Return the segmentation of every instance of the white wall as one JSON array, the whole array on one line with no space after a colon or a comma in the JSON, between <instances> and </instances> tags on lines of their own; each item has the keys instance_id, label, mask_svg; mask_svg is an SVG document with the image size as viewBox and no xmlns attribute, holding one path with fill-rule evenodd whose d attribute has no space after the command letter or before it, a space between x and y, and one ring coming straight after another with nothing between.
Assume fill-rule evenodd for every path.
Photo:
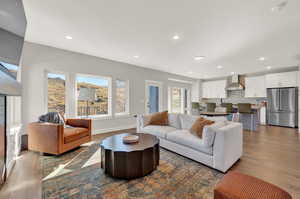
<instances>
[{"instance_id":1,"label":"white wall","mask_svg":"<svg viewBox=\"0 0 300 199\"><path fill-rule=\"evenodd\" d=\"M168 78L178 79L188 81L196 81L196 80L155 70L148 69L124 63L109 60L50 47L26 42L24 46L22 58L22 83L23 87L22 106L22 120L24 125L37 120L38 116L46 112L45 98L46 99L44 88L45 86L45 70L65 72L69 74L81 73L112 77L113 81L118 78L125 80L129 80L130 88L130 116L126 117L103 120L93 120L93 131L97 133L104 131L133 127L135 126L135 119L132 115L139 113L144 113L145 109L144 99L145 95L145 80L161 81L163 84L163 109L168 110L168 86L176 86L185 87L191 89L192 85L173 81L168 81ZM71 107L70 117L74 117L75 107ZM75 89L74 85L66 85L70 91ZM112 92L115 93L114 86ZM112 106L114 110L114 102Z\"/></svg>"},{"instance_id":2,"label":"white wall","mask_svg":"<svg viewBox=\"0 0 300 199\"><path fill-rule=\"evenodd\" d=\"M202 80L197 80L193 82L192 89L192 102L200 102L202 97Z\"/></svg>"}]
</instances>

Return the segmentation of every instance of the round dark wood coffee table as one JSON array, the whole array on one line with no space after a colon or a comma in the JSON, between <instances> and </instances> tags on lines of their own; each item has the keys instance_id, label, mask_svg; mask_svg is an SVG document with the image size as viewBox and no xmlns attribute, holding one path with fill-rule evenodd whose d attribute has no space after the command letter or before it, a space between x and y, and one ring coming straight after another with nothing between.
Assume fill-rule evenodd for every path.
<instances>
[{"instance_id":1,"label":"round dark wood coffee table","mask_svg":"<svg viewBox=\"0 0 300 199\"><path fill-rule=\"evenodd\" d=\"M128 134L130 133L123 133L125 134L120 134L109 137L103 140L100 145L101 147L101 168L103 168L105 173L117 178L133 179L134 178L142 177L150 173L158 167L159 161L159 139L153 135L140 133ZM123 137L129 135L139 135L139 142L132 144L127 144L123 143Z\"/></svg>"}]
</instances>

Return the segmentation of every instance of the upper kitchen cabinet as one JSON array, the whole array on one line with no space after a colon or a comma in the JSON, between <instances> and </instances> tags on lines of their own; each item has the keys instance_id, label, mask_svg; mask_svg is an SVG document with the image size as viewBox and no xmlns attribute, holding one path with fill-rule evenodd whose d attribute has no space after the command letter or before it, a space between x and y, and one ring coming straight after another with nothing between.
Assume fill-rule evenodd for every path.
<instances>
[{"instance_id":1,"label":"upper kitchen cabinet","mask_svg":"<svg viewBox=\"0 0 300 199\"><path fill-rule=\"evenodd\" d=\"M272 88L289 87L297 87L298 85L297 76L298 72L297 71L293 71L291 72L277 73L271 74L267 74L266 77L266 87L268 88Z\"/></svg>"},{"instance_id":2,"label":"upper kitchen cabinet","mask_svg":"<svg viewBox=\"0 0 300 199\"><path fill-rule=\"evenodd\" d=\"M211 81L203 82L202 85L202 97L205 98L226 98L226 80L220 80L216 81Z\"/></svg>"},{"instance_id":3,"label":"upper kitchen cabinet","mask_svg":"<svg viewBox=\"0 0 300 199\"><path fill-rule=\"evenodd\" d=\"M251 77L246 77L245 80L245 97L250 97L248 98L254 97L252 98L259 97L266 97L266 80L265 76L255 76Z\"/></svg>"}]
</instances>

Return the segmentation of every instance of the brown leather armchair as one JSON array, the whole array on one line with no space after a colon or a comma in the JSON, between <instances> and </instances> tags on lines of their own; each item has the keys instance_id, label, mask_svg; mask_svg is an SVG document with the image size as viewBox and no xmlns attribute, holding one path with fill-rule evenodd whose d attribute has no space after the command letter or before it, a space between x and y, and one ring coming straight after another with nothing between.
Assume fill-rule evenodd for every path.
<instances>
[{"instance_id":1,"label":"brown leather armchair","mask_svg":"<svg viewBox=\"0 0 300 199\"><path fill-rule=\"evenodd\" d=\"M34 122L29 124L28 129L28 144L29 150L41 152L51 154L58 155L70 150L90 141L91 141L91 119L67 119L65 123L75 128L64 128L64 126L60 124L50 123L46 123Z\"/></svg>"}]
</instances>

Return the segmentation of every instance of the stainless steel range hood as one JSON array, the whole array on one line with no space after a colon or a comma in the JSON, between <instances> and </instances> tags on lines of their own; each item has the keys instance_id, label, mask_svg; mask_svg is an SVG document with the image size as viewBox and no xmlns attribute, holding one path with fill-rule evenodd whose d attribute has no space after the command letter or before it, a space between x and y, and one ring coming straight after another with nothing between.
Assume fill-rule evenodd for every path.
<instances>
[{"instance_id":1,"label":"stainless steel range hood","mask_svg":"<svg viewBox=\"0 0 300 199\"><path fill-rule=\"evenodd\" d=\"M227 85L226 90L230 91L239 90L244 90L245 87L244 86L241 82L240 79L239 75L232 75L232 76L228 78L230 78L228 86Z\"/></svg>"}]
</instances>

